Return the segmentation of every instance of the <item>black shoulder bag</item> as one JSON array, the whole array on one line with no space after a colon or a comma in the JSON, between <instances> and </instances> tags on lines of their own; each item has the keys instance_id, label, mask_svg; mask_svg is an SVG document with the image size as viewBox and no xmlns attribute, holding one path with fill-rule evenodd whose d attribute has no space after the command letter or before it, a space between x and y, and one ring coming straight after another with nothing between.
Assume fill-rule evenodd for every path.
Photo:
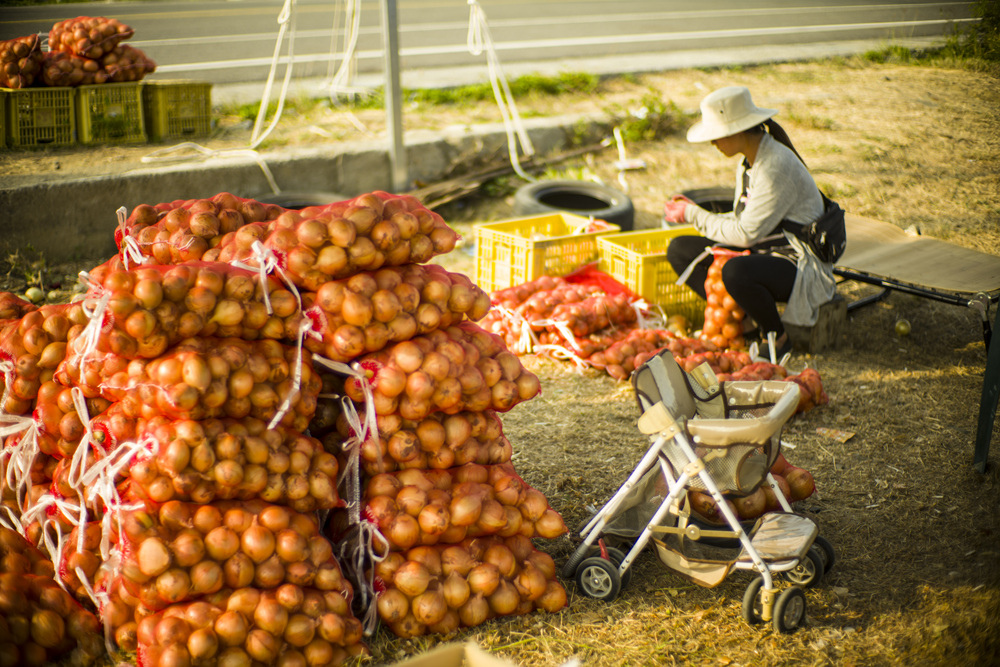
<instances>
[{"instance_id":1,"label":"black shoulder bag","mask_svg":"<svg viewBox=\"0 0 1000 667\"><path fill-rule=\"evenodd\" d=\"M785 219L780 224L781 229L790 233L805 243L820 260L826 263L834 263L841 257L845 249L847 240L846 236L845 213L839 205L821 192L822 199L824 204L824 211L818 219L808 224L799 223Z\"/></svg>"}]
</instances>

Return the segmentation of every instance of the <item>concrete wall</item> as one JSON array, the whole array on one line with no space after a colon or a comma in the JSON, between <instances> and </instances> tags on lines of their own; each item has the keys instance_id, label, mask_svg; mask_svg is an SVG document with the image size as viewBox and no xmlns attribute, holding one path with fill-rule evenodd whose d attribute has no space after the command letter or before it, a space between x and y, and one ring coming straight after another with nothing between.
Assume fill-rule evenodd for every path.
<instances>
[{"instance_id":1,"label":"concrete wall","mask_svg":"<svg viewBox=\"0 0 1000 667\"><path fill-rule=\"evenodd\" d=\"M53 262L109 256L116 251L112 235L117 224L116 210L123 205L129 210L142 203L153 204L181 199L203 198L227 191L242 197L261 197L274 191L258 161L251 155L228 156L177 163L93 178L44 182L20 187L0 189L0 248L9 250L31 246ZM391 168L385 143L348 143L291 150L280 150L261 155L281 192L331 192L350 197L369 191L391 189ZM405 138L410 182L431 183L474 168L491 158L507 159L507 139L502 125L453 127L440 132L411 132ZM583 129L591 141L607 132L605 117L567 116L524 121L538 156L567 148Z\"/></svg>"}]
</instances>

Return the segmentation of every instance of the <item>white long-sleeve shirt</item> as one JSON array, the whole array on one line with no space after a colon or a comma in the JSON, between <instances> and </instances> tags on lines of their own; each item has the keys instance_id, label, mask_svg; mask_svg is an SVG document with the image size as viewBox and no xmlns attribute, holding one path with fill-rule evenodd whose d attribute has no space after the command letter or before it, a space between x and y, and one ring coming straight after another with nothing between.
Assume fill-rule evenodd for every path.
<instances>
[{"instance_id":1,"label":"white long-sleeve shirt","mask_svg":"<svg viewBox=\"0 0 1000 667\"><path fill-rule=\"evenodd\" d=\"M753 165L748 171L749 179L744 209L738 215L734 213L715 214L690 203L685 210L685 221L693 225L704 236L720 244L738 247L750 247L777 233L780 222L784 219L805 223L813 222L823 212L823 202L816 184L805 166L788 147L764 132ZM819 306L833 299L837 290L831 264L823 263L798 239L789 233L784 233L796 254L796 277L790 298L782 314L782 321L795 325L811 326L816 322ZM742 159L737 168L737 187L734 198L734 211L738 204L742 189L744 166Z\"/></svg>"}]
</instances>

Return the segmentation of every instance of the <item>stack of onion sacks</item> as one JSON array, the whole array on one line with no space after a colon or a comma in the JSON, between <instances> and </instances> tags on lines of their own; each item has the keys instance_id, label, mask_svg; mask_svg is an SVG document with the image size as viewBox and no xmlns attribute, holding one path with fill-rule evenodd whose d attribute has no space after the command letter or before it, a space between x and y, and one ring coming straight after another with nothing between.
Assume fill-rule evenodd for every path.
<instances>
[{"instance_id":1,"label":"stack of onion sacks","mask_svg":"<svg viewBox=\"0 0 1000 667\"><path fill-rule=\"evenodd\" d=\"M567 605L566 591L556 577L555 563L549 555L536 549L529 538L518 535L506 538L497 537L469 538L456 544L413 547L407 551L391 553L373 567L377 586L382 589L377 602L379 616L397 636L406 638L432 633L448 634L462 627L475 627L494 617L525 614L537 609L555 613Z\"/></svg>"},{"instance_id":2,"label":"stack of onion sacks","mask_svg":"<svg viewBox=\"0 0 1000 667\"><path fill-rule=\"evenodd\" d=\"M0 87L18 89L30 87L35 81L42 68L43 56L38 35L32 34L14 39L0 41Z\"/></svg>"},{"instance_id":3,"label":"stack of onion sacks","mask_svg":"<svg viewBox=\"0 0 1000 667\"><path fill-rule=\"evenodd\" d=\"M4 631L0 635L0 662L7 665L45 666L68 656L75 665L92 665L106 654L97 616L85 609L55 582L52 563L19 533L6 527L0 527L0 625Z\"/></svg>"}]
</instances>

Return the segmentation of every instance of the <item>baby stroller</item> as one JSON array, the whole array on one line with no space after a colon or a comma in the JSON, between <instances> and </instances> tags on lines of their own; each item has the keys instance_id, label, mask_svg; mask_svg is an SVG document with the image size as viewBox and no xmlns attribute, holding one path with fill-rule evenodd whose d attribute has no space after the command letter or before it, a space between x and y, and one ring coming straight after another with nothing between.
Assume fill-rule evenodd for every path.
<instances>
[{"instance_id":1,"label":"baby stroller","mask_svg":"<svg viewBox=\"0 0 1000 667\"><path fill-rule=\"evenodd\" d=\"M651 446L623 486L587 523L579 534L583 540L562 569L563 578L575 579L582 594L601 600L612 601L631 578L630 566L651 540L663 564L705 588L719 585L732 570L749 570L759 573L746 588L741 611L750 625L770 621L778 632L793 632L804 621L806 604L803 586L814 586L834 564L835 554L829 542L818 535L817 526L809 519L794 512L769 472L780 451L780 431L799 405L798 385L779 381L719 382L707 363L687 374L666 349L633 372L631 380L642 414L637 422L640 432L650 436ZM746 496L765 483L772 487L783 511L767 512L754 522L741 522L722 496ZM726 522L716 527L693 514L688 500L689 489L711 494ZM780 573L793 585L778 593L773 574Z\"/></svg>"}]
</instances>

